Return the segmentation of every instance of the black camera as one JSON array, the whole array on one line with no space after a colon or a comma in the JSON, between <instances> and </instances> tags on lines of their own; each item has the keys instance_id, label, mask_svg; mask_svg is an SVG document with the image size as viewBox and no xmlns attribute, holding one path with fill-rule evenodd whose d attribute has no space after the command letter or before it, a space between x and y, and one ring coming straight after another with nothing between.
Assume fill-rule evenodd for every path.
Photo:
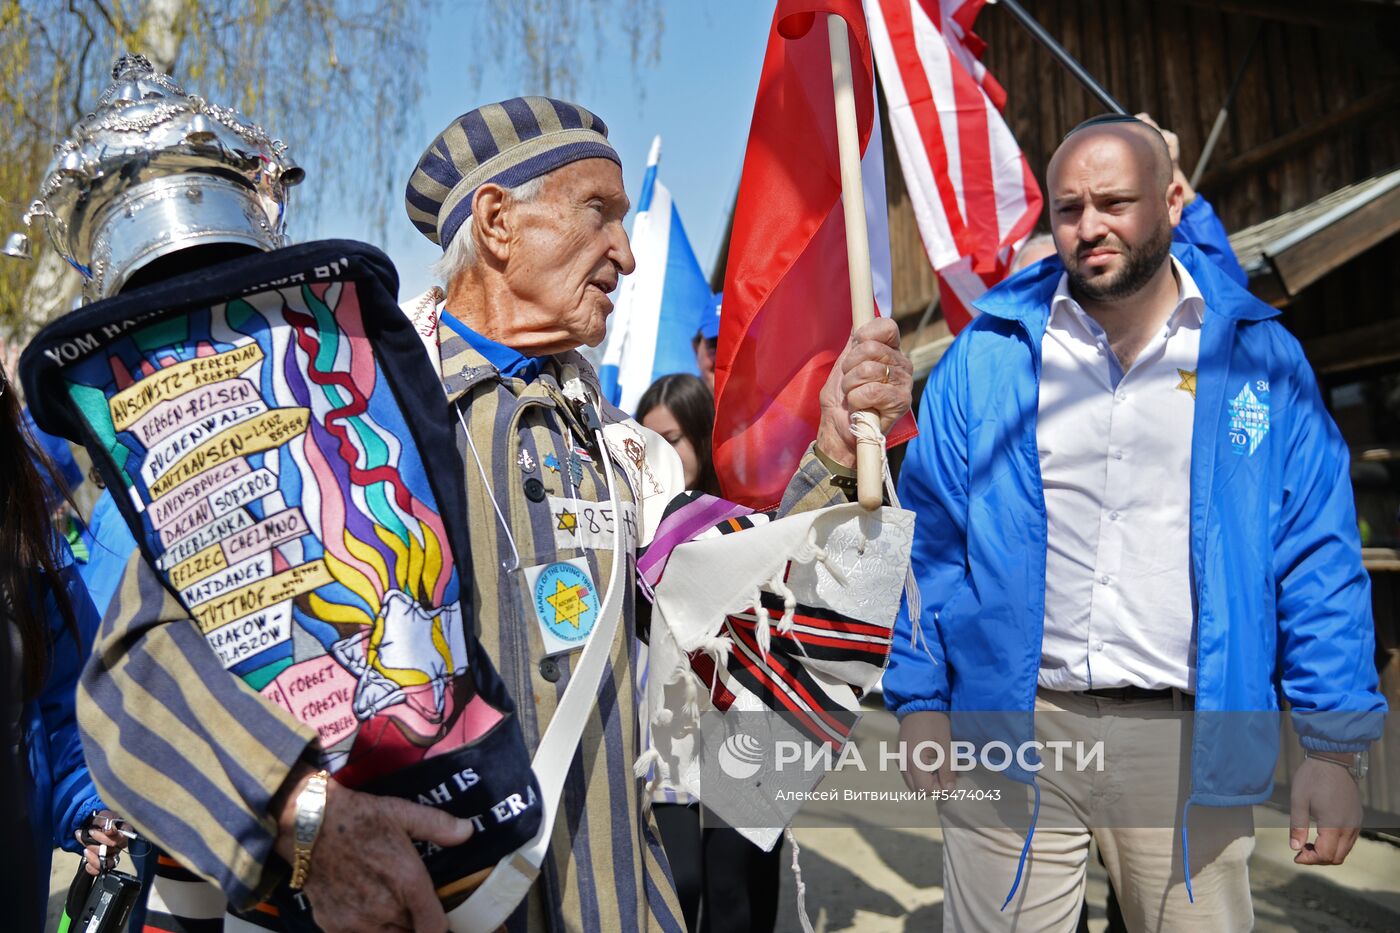
<instances>
[{"instance_id":1,"label":"black camera","mask_svg":"<svg viewBox=\"0 0 1400 933\"><path fill-rule=\"evenodd\" d=\"M135 876L111 869L94 876L87 874L85 864L81 863L70 887L62 920L59 926L59 933L122 933L142 887L141 881Z\"/></svg>"}]
</instances>

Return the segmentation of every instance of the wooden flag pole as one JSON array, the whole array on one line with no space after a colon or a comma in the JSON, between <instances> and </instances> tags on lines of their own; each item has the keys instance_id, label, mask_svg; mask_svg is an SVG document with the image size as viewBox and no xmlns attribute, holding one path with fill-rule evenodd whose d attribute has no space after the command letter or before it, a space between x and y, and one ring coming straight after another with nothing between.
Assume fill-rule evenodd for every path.
<instances>
[{"instance_id":1,"label":"wooden flag pole","mask_svg":"<svg viewBox=\"0 0 1400 933\"><path fill-rule=\"evenodd\" d=\"M848 31L845 21L838 15L828 14L828 27L849 274L853 329L858 328L875 317L868 236ZM862 420L874 428L879 441L857 434L857 499L864 508L874 510L883 504L884 447L877 416L871 412L856 412L852 421Z\"/></svg>"}]
</instances>

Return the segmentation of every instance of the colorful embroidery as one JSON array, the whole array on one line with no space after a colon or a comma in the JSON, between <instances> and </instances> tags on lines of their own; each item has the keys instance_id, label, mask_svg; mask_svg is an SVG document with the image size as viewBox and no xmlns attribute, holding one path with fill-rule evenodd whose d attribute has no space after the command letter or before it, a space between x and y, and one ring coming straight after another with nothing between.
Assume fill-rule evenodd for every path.
<instances>
[{"instance_id":1,"label":"colorful embroidery","mask_svg":"<svg viewBox=\"0 0 1400 933\"><path fill-rule=\"evenodd\" d=\"M330 283L274 290L134 329L68 371L70 392L127 482L158 567L181 598L226 668L319 732L329 770L354 769L358 751L374 748L372 773L385 773L431 756L434 746L454 747L491 727L500 716L476 696L467 666L457 572L448 549L446 532L408 426L365 337L354 283Z\"/></svg>"}]
</instances>

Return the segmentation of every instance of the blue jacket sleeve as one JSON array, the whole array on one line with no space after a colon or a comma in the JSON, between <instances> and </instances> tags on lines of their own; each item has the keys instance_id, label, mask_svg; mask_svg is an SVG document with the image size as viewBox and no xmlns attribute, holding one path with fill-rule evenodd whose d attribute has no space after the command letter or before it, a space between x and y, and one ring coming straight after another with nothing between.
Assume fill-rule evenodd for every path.
<instances>
[{"instance_id":1,"label":"blue jacket sleeve","mask_svg":"<svg viewBox=\"0 0 1400 933\"><path fill-rule=\"evenodd\" d=\"M1198 194L1194 200L1184 208L1180 222L1174 232L1173 240L1196 246L1223 272L1242 287L1248 287L1248 276L1237 260L1229 241L1227 232L1209 202Z\"/></svg>"},{"instance_id":2,"label":"blue jacket sleeve","mask_svg":"<svg viewBox=\"0 0 1400 933\"><path fill-rule=\"evenodd\" d=\"M956 341L931 375L920 403L917 437L909 443L901 469L898 491L902 505L917 514L911 558L922 601L921 619L911 620L907 603L901 606L883 686L886 706L901 716L911 712L949 709L950 683L939 619L940 610L966 579L967 484L967 432L962 398L966 385L965 338Z\"/></svg>"},{"instance_id":3,"label":"blue jacket sleeve","mask_svg":"<svg viewBox=\"0 0 1400 933\"><path fill-rule=\"evenodd\" d=\"M1275 527L1274 558L1282 693L1292 706L1294 726L1304 746L1316 750L1357 751L1381 736L1386 704L1378 688L1369 576L1363 566L1350 476L1348 448L1325 406L1306 358L1293 342L1294 372L1291 395L1275 412L1288 412L1290 424L1281 507Z\"/></svg>"},{"instance_id":4,"label":"blue jacket sleeve","mask_svg":"<svg viewBox=\"0 0 1400 933\"><path fill-rule=\"evenodd\" d=\"M119 511L110 491L104 491L94 507L89 524L90 540L88 561L78 568L94 605L99 623L104 615L124 575L128 561L138 545Z\"/></svg>"},{"instance_id":5,"label":"blue jacket sleeve","mask_svg":"<svg viewBox=\"0 0 1400 933\"><path fill-rule=\"evenodd\" d=\"M50 814L54 845L73 851L80 848L73 835L88 815L104 807L88 771L75 719L76 684L93 641L100 621L74 566L70 565L63 570L64 583L76 618L81 644L76 644L58 612L56 601L51 593L44 601L52 638L51 666L44 690L38 700L41 720L47 739L49 774L52 789Z\"/></svg>"}]
</instances>

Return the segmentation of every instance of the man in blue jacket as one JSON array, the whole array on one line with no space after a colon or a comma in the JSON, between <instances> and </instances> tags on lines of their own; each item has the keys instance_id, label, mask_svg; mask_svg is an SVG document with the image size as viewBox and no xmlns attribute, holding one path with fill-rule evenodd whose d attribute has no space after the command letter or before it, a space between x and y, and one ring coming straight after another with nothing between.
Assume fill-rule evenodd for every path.
<instances>
[{"instance_id":1,"label":"man in blue jacket","mask_svg":"<svg viewBox=\"0 0 1400 933\"><path fill-rule=\"evenodd\" d=\"M1294 775L1291 844L1301 864L1340 864L1358 835L1364 750L1380 735L1385 705L1377 689L1368 579L1361 563L1346 447L1327 412L1302 351L1275 316L1193 246L1171 243L1184 203L1161 133L1132 117L1097 118L1071 131L1048 166L1049 212L1057 253L992 289L930 379L900 479L901 499L919 514L913 557L924 599L921 619L902 618L883 687L907 748L954 739L1006 739L1019 753L1003 775L1026 784L1031 822L1015 828L990 825L952 801L939 809L945 831L945 929L1073 930L1078 919L1090 838L1097 840L1131 929L1247 929L1252 923L1246 862L1253 846L1252 804L1268 799L1277 752L1279 699L1287 699L1307 757ZM1033 750L1104 741L1106 771L1050 765ZM915 789L940 790L952 783L951 756L915 756L905 777Z\"/></svg>"}]
</instances>

